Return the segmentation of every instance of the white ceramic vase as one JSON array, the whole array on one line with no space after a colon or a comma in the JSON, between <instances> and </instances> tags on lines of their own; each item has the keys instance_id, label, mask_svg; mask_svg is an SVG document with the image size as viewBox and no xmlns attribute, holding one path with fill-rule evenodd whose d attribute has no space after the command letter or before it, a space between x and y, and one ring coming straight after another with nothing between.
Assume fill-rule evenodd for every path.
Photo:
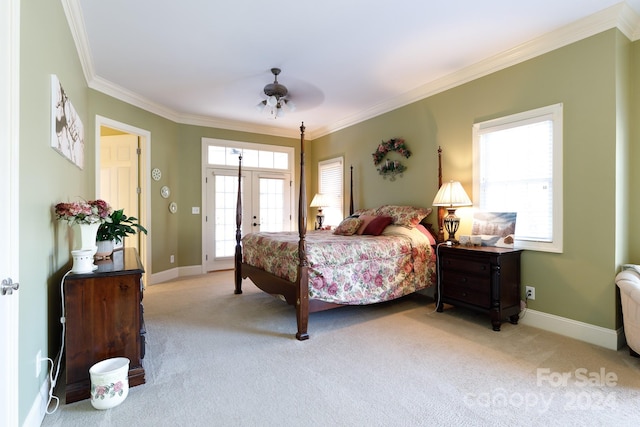
<instances>
[{"instance_id":1,"label":"white ceramic vase","mask_svg":"<svg viewBox=\"0 0 640 427\"><path fill-rule=\"evenodd\" d=\"M75 224L76 229L79 230L80 240L80 250L86 250L90 249L92 251L91 255L94 256L97 250L96 241L97 231L101 224L98 222L90 224Z\"/></svg>"}]
</instances>

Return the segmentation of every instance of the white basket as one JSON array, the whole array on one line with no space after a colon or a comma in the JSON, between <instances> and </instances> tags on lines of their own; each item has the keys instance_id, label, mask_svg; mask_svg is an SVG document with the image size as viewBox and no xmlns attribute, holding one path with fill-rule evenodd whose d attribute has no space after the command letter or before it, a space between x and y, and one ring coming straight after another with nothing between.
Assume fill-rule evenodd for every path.
<instances>
[{"instance_id":1,"label":"white basket","mask_svg":"<svg viewBox=\"0 0 640 427\"><path fill-rule=\"evenodd\" d=\"M128 375L130 360L127 358L119 357L104 360L93 365L89 370L91 382L91 403L95 409L107 409L115 407L124 401L128 395L129 389Z\"/></svg>"}]
</instances>

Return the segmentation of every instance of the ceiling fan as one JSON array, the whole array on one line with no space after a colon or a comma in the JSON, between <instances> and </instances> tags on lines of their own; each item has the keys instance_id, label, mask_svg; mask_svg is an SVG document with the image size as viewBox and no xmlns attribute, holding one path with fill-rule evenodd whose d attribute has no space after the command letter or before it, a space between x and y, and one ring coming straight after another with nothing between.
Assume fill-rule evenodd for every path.
<instances>
[{"instance_id":1,"label":"ceiling fan","mask_svg":"<svg viewBox=\"0 0 640 427\"><path fill-rule=\"evenodd\" d=\"M263 90L264 93L267 97L267 99L261 101L257 106L258 110L268 113L273 118L283 117L286 112L291 112L295 110L295 105L287 98L288 90L285 86L279 83L277 79L281 71L279 68L272 68L271 71L274 76L274 82L266 85Z\"/></svg>"}]
</instances>

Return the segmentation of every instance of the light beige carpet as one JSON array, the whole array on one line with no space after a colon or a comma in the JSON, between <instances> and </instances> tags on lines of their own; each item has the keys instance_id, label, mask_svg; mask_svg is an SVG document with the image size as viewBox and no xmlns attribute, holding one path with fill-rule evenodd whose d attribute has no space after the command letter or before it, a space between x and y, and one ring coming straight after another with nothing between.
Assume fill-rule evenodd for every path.
<instances>
[{"instance_id":1,"label":"light beige carpet","mask_svg":"<svg viewBox=\"0 0 640 427\"><path fill-rule=\"evenodd\" d=\"M613 351L522 325L503 324L501 332L493 332L487 316L448 306L444 313L435 313L433 300L420 294L380 305L342 308L310 315L308 342L295 341L295 314L292 307L260 291L245 279L243 295L233 295L233 273L229 271L177 280L148 287L143 296L148 343L145 364L147 384L132 388L123 404L107 411L94 410L89 400L61 406L54 414L45 416L43 426L429 426L433 425L470 426L568 425L637 426L640 421L640 359L629 357L627 349ZM62 385L56 394L63 397Z\"/></svg>"}]
</instances>

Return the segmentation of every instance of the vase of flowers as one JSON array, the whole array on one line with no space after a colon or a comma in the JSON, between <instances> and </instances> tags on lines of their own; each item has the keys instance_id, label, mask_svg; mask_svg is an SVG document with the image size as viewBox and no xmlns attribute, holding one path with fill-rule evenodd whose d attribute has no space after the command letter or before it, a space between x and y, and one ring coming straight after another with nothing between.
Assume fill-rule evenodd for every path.
<instances>
[{"instance_id":1,"label":"vase of flowers","mask_svg":"<svg viewBox=\"0 0 640 427\"><path fill-rule=\"evenodd\" d=\"M146 228L139 224L137 218L125 215L122 208L112 212L109 216L109 220L102 223L98 229L96 238L98 246L105 249L98 250L99 256L106 257L110 256L113 251L114 245L122 241L127 236L136 234L136 232L142 232L147 234Z\"/></svg>"},{"instance_id":2,"label":"vase of flowers","mask_svg":"<svg viewBox=\"0 0 640 427\"><path fill-rule=\"evenodd\" d=\"M58 220L62 220L67 221L69 226L73 226L80 237L80 246L79 250L92 250L92 256L97 252L96 237L100 225L110 220L111 207L103 200L93 200L91 201L85 201L65 203L58 203L55 207L55 214Z\"/></svg>"}]
</instances>

